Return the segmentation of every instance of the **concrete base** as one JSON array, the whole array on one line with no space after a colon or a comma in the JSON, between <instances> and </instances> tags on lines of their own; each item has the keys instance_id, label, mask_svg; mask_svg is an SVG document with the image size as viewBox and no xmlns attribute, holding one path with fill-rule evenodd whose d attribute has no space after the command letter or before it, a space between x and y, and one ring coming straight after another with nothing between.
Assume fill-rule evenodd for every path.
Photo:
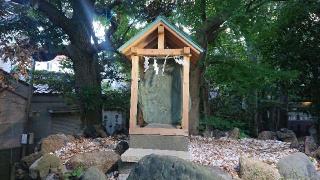
<instances>
[{"instance_id":1,"label":"concrete base","mask_svg":"<svg viewBox=\"0 0 320 180\"><path fill-rule=\"evenodd\" d=\"M190 155L188 151L178 151L168 150L150 149L145 149L133 148L129 148L125 153L121 155L121 158L122 162L126 162L135 163L137 162L145 156L152 154L161 155L174 156L182 159L189 160L190 160Z\"/></svg>"},{"instance_id":2,"label":"concrete base","mask_svg":"<svg viewBox=\"0 0 320 180\"><path fill-rule=\"evenodd\" d=\"M165 150L184 151L188 151L188 137L184 136L172 136L152 135L130 135L130 143L129 147L132 148L152 149Z\"/></svg>"}]
</instances>

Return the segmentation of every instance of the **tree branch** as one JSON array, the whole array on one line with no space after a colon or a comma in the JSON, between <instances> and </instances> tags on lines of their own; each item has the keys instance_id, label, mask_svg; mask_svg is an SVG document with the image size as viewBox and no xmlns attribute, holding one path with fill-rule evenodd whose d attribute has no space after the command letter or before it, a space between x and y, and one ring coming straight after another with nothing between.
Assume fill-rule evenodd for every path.
<instances>
[{"instance_id":1,"label":"tree branch","mask_svg":"<svg viewBox=\"0 0 320 180\"><path fill-rule=\"evenodd\" d=\"M214 40L217 35L221 30L221 25L225 22L227 18L226 17L228 16L223 15L221 16L216 16L209 18L205 21L205 26L204 26L202 31L206 34L207 42L214 41Z\"/></svg>"},{"instance_id":2,"label":"tree branch","mask_svg":"<svg viewBox=\"0 0 320 180\"><path fill-rule=\"evenodd\" d=\"M31 3L32 7L44 14L52 23L59 27L63 29L63 30L66 34L71 35L72 33L72 26L69 24L72 24L72 21L64 15L62 11L58 10L55 6L48 2L43 0L32 0Z\"/></svg>"}]
</instances>

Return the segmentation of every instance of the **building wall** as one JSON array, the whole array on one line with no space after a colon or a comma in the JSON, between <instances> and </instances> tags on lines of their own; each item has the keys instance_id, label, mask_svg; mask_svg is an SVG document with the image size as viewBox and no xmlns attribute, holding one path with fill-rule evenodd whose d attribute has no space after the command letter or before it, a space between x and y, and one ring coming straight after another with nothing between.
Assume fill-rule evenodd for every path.
<instances>
[{"instance_id":1,"label":"building wall","mask_svg":"<svg viewBox=\"0 0 320 180\"><path fill-rule=\"evenodd\" d=\"M13 80L11 83L11 89L5 89L0 92L0 179L10 179L11 171L14 163L20 160L21 156L21 150L20 139L25 127L26 119L26 109L28 94L28 85L22 82Z\"/></svg>"},{"instance_id":2,"label":"building wall","mask_svg":"<svg viewBox=\"0 0 320 180\"><path fill-rule=\"evenodd\" d=\"M80 115L77 113L65 113L53 114L48 111L57 108L62 109L66 109L71 106L66 103L63 98L58 95L39 94L32 97L31 106L31 130L34 134L35 142L38 142L42 138L46 137L51 134L61 133L70 134L75 134L80 131L81 127Z\"/></svg>"},{"instance_id":3,"label":"building wall","mask_svg":"<svg viewBox=\"0 0 320 180\"><path fill-rule=\"evenodd\" d=\"M69 113L65 113L67 114L62 114L52 115L52 122L51 133L54 134L62 133L65 134L79 134L81 131L81 123L80 116L79 114Z\"/></svg>"},{"instance_id":4,"label":"building wall","mask_svg":"<svg viewBox=\"0 0 320 180\"><path fill-rule=\"evenodd\" d=\"M1 93L0 94L0 140L1 144L0 145L0 149L6 149L11 148L20 147L20 139L21 135L23 132L26 120L26 108L27 100L9 91L6 90Z\"/></svg>"},{"instance_id":5,"label":"building wall","mask_svg":"<svg viewBox=\"0 0 320 180\"><path fill-rule=\"evenodd\" d=\"M311 128L314 123L313 117L308 113L296 111L291 111L293 112L288 112L288 128L294 131L297 135L298 136L303 136L310 135L308 130Z\"/></svg>"}]
</instances>

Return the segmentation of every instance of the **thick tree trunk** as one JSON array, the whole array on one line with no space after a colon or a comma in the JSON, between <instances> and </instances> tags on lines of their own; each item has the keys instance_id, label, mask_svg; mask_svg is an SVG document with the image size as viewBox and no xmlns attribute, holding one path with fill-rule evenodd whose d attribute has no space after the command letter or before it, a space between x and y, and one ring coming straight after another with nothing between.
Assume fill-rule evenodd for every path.
<instances>
[{"instance_id":1,"label":"thick tree trunk","mask_svg":"<svg viewBox=\"0 0 320 180\"><path fill-rule=\"evenodd\" d=\"M189 115L189 119L190 123L189 125L190 133L193 134L198 134L198 130L200 114L199 108L200 102L200 85L201 71L198 65L194 64L192 64L190 74L190 89L191 105Z\"/></svg>"},{"instance_id":2,"label":"thick tree trunk","mask_svg":"<svg viewBox=\"0 0 320 180\"><path fill-rule=\"evenodd\" d=\"M97 124L101 124L101 112L102 108L101 93L101 81L98 61L93 53L88 52L76 46L71 46L70 52L70 58L72 59L74 68L75 78L75 87L80 106L81 118L84 126L86 127Z\"/></svg>"}]
</instances>

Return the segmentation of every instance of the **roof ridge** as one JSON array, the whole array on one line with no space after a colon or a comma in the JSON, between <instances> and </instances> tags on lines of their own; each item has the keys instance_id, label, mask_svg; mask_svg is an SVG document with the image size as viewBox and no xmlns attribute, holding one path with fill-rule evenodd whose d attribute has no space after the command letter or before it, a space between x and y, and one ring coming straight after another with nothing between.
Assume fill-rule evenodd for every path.
<instances>
[{"instance_id":1,"label":"roof ridge","mask_svg":"<svg viewBox=\"0 0 320 180\"><path fill-rule=\"evenodd\" d=\"M198 44L187 34L182 30L181 30L172 23L165 17L161 15L160 15L151 23L150 23L147 25L141 30L127 41L127 42L117 49L121 52L123 50L135 41L147 31L153 27L155 25L160 22L164 23L167 26L174 31L186 41L195 48L201 53L204 51L202 47Z\"/></svg>"}]
</instances>

